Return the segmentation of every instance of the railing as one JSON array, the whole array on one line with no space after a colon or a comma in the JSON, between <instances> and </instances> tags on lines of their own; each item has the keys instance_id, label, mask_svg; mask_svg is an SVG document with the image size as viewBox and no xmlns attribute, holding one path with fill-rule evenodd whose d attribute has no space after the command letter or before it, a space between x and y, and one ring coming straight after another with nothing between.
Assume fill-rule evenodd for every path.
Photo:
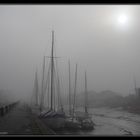
<instances>
[{"instance_id":1,"label":"railing","mask_svg":"<svg viewBox=\"0 0 140 140\"><path fill-rule=\"evenodd\" d=\"M16 102L15 102L8 105L4 105L0 107L0 116L4 116L6 114L16 106L19 102L20 101Z\"/></svg>"}]
</instances>

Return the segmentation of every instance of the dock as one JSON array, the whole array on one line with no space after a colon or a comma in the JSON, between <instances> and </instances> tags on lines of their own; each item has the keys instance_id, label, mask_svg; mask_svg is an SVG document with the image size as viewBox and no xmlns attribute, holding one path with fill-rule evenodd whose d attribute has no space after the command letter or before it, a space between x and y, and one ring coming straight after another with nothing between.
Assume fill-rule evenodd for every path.
<instances>
[{"instance_id":1,"label":"dock","mask_svg":"<svg viewBox=\"0 0 140 140\"><path fill-rule=\"evenodd\" d=\"M2 114L0 116L0 136L5 135L55 135L55 132L49 128L44 124L43 123L36 115L32 114L32 113L27 105L22 103L17 103L19 104L15 104L11 109L6 111L6 110L2 109ZM8 107L4 108L7 109L7 108ZM5 110L6 112L4 113Z\"/></svg>"}]
</instances>

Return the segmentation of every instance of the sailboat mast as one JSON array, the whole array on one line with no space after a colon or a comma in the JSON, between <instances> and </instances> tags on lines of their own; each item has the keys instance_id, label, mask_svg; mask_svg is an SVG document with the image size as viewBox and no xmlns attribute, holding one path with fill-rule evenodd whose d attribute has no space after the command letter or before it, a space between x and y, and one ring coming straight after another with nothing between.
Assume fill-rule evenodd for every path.
<instances>
[{"instance_id":1,"label":"sailboat mast","mask_svg":"<svg viewBox=\"0 0 140 140\"><path fill-rule=\"evenodd\" d=\"M70 59L68 63L69 63L69 113L71 116L71 81L70 68Z\"/></svg>"},{"instance_id":2,"label":"sailboat mast","mask_svg":"<svg viewBox=\"0 0 140 140\"><path fill-rule=\"evenodd\" d=\"M54 47L54 31L52 31L52 44L51 57L51 111L53 108L53 78L54 80L53 76L54 78L54 72L53 74L54 70L54 60L53 53L54 49L53 51Z\"/></svg>"},{"instance_id":3,"label":"sailboat mast","mask_svg":"<svg viewBox=\"0 0 140 140\"><path fill-rule=\"evenodd\" d=\"M44 78L45 66L45 55L43 58L43 69L42 78L42 82L41 95L41 99L40 110L42 110L43 103L43 99L44 89Z\"/></svg>"},{"instance_id":4,"label":"sailboat mast","mask_svg":"<svg viewBox=\"0 0 140 140\"><path fill-rule=\"evenodd\" d=\"M86 70L85 72L85 113L88 113L87 107L88 99L87 87L87 83Z\"/></svg>"},{"instance_id":5,"label":"sailboat mast","mask_svg":"<svg viewBox=\"0 0 140 140\"><path fill-rule=\"evenodd\" d=\"M137 96L137 92L136 81L135 77L134 76L134 80L135 92Z\"/></svg>"},{"instance_id":6,"label":"sailboat mast","mask_svg":"<svg viewBox=\"0 0 140 140\"><path fill-rule=\"evenodd\" d=\"M44 90L45 93L47 89L47 98L48 100L47 99L48 106L49 108L49 100L50 102L49 97L49 91L50 85L49 87L50 83L50 71L51 65L49 64L48 72L47 73L46 84ZM44 98L44 97L43 96L43 98Z\"/></svg>"},{"instance_id":7,"label":"sailboat mast","mask_svg":"<svg viewBox=\"0 0 140 140\"><path fill-rule=\"evenodd\" d=\"M38 105L38 83L37 72L36 70L35 79L35 90L36 96L35 94L36 101L36 105Z\"/></svg>"},{"instance_id":8,"label":"sailboat mast","mask_svg":"<svg viewBox=\"0 0 140 140\"><path fill-rule=\"evenodd\" d=\"M63 108L61 97L60 92L61 94L60 89L60 80L58 75L58 110L60 108L62 112Z\"/></svg>"},{"instance_id":9,"label":"sailboat mast","mask_svg":"<svg viewBox=\"0 0 140 140\"><path fill-rule=\"evenodd\" d=\"M75 78L75 82L74 93L74 97L73 110L73 115L74 117L75 107L75 103L76 97L76 93L77 81L77 63L76 65Z\"/></svg>"}]
</instances>

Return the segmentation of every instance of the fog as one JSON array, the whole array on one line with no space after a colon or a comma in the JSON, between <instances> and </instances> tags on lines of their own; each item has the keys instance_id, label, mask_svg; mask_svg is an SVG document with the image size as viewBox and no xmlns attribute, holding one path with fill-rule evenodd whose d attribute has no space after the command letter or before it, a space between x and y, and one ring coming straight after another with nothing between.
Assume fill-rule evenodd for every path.
<instances>
[{"instance_id":1,"label":"fog","mask_svg":"<svg viewBox=\"0 0 140 140\"><path fill-rule=\"evenodd\" d=\"M59 66L59 71L62 78L64 91L67 95L68 85L68 59L71 63L72 85L74 84L74 75L76 62L78 65L78 92L82 91L84 86L84 72L87 71L88 86L88 90L93 90L98 92L104 90L111 90L119 93L123 95L128 95L130 91L133 91L134 85L133 77L135 76L138 88L140 85L140 38L139 40L140 32L140 5L1 5L0 8L0 89L9 90L13 92L16 98L28 98L31 94L33 90L35 71L38 70L39 85L41 82L43 55L50 56L51 42L51 31L54 30L55 34L55 50L56 56L61 57L57 59ZM118 24L117 15L125 13L128 17L127 23L123 26Z\"/></svg>"}]
</instances>

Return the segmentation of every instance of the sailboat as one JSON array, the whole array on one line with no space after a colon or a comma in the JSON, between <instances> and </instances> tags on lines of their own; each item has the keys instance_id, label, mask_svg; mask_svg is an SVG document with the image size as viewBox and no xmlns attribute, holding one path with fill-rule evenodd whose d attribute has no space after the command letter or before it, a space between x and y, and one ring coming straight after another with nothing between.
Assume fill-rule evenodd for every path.
<instances>
[{"instance_id":1,"label":"sailboat","mask_svg":"<svg viewBox=\"0 0 140 140\"><path fill-rule=\"evenodd\" d=\"M40 103L38 100L38 83L37 74L36 72L35 83L35 91L36 103L38 107L39 105L38 111L40 111L39 115L38 116L47 126L54 130L63 130L65 129L78 130L82 128L90 129L93 128L93 124L89 116L87 104L87 98L84 99L86 99L85 106L85 114L86 114L83 120L79 119L81 118L77 116L76 111L76 99L77 79L77 65L76 63L75 77L74 96L73 101L73 105L72 107L71 94L70 67L70 60L69 63L69 113L68 117L64 111L64 109L62 103L61 97L60 82L60 78L57 69L57 61L55 61L54 50L54 31L52 31L52 41L51 56L47 58L50 58L47 75L47 77L45 77L46 67L45 63L46 56L43 57L43 70L42 75L41 92ZM85 92L87 95L87 85L86 74L85 77ZM47 94L47 102L45 99ZM46 105L45 103L47 103L47 107Z\"/></svg>"},{"instance_id":2,"label":"sailboat","mask_svg":"<svg viewBox=\"0 0 140 140\"><path fill-rule=\"evenodd\" d=\"M92 120L92 116L89 114L88 109L88 97L87 86L87 82L86 71L85 74L85 99L84 112L78 112L76 115L77 120L81 123L81 129L86 130L93 130L94 129L94 125L95 125Z\"/></svg>"},{"instance_id":3,"label":"sailboat","mask_svg":"<svg viewBox=\"0 0 140 140\"><path fill-rule=\"evenodd\" d=\"M43 69L42 86L41 104L40 105L40 116L39 114L40 119L42 119L44 123L46 123L47 126L54 130L59 130L64 128L65 124L65 112L64 112L61 100L60 91L60 82L59 77L57 72L56 74L56 69L54 59L54 31L52 31L52 46L50 59L50 63L48 71L48 82L45 83L47 83L48 91L48 101L49 103L47 108L45 110L44 105L44 100L47 87L46 89L44 86L44 81L45 63L45 59L44 57ZM56 95L58 97L57 108L56 105Z\"/></svg>"},{"instance_id":4,"label":"sailboat","mask_svg":"<svg viewBox=\"0 0 140 140\"><path fill-rule=\"evenodd\" d=\"M77 64L76 64L75 79L74 95L73 108L71 108L71 88L70 73L70 60L69 63L69 115L66 119L65 128L71 130L75 130L73 131L78 130L81 128L80 122L79 124L79 120L78 122L75 115L75 109L76 97L76 93L77 79Z\"/></svg>"}]
</instances>

